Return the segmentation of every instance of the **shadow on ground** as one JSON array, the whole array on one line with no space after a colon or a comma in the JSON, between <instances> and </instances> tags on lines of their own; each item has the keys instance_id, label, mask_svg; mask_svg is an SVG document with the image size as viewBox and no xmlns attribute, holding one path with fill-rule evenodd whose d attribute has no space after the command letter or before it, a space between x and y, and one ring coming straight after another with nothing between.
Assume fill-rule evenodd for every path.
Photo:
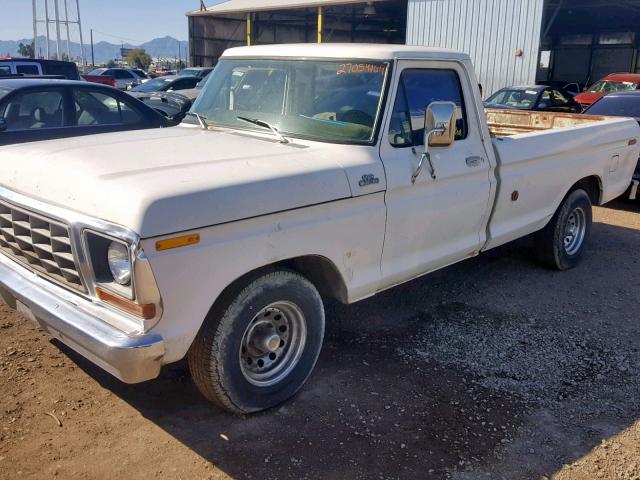
<instances>
[{"instance_id":1,"label":"shadow on ground","mask_svg":"<svg viewBox=\"0 0 640 480\"><path fill-rule=\"evenodd\" d=\"M588 453L603 438L624 429L636 419L639 403L628 395L638 385L628 371L618 371L619 363L638 361L638 329L635 315L627 313L630 301L638 308L636 266L630 266L627 253L637 248L638 231L595 223L592 244L581 267L567 273L551 272L538 266L532 258L529 240L524 240L412 282L352 306L328 305L328 335L318 366L304 389L291 401L271 411L247 417L229 416L206 403L196 390L183 363L165 368L159 379L139 385L123 385L64 346L60 347L84 370L150 420L233 478L285 479L290 478L478 478L486 473L492 478L539 478ZM616 274L603 277L592 273L602 269Z\"/></svg>"}]
</instances>

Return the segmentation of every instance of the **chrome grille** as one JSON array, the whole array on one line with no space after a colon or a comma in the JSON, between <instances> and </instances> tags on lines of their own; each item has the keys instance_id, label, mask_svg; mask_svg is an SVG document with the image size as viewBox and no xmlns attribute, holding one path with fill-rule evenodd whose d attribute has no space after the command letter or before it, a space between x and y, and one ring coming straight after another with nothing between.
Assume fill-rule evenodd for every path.
<instances>
[{"instance_id":1,"label":"chrome grille","mask_svg":"<svg viewBox=\"0 0 640 480\"><path fill-rule=\"evenodd\" d=\"M71 244L68 226L62 223L0 201L0 251L32 270L56 282L79 291L85 291L75 262Z\"/></svg>"}]
</instances>

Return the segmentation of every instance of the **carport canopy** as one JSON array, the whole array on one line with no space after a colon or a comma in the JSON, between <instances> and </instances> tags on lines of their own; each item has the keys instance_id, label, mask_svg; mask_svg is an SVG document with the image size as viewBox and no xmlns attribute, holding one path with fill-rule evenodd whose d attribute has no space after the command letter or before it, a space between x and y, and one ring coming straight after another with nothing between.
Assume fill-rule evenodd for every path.
<instances>
[{"instance_id":1,"label":"carport canopy","mask_svg":"<svg viewBox=\"0 0 640 480\"><path fill-rule=\"evenodd\" d=\"M408 0L269 0L229 0L207 7L203 3L200 10L188 13L189 27L190 60L192 65L213 66L224 50L232 46L286 43L334 42L349 43L379 43L404 44L406 39L407 5Z\"/></svg>"},{"instance_id":2,"label":"carport canopy","mask_svg":"<svg viewBox=\"0 0 640 480\"><path fill-rule=\"evenodd\" d=\"M322 7L336 5L344 5L362 3L370 3L379 2L384 0L288 0L271 0L267 2L263 0L227 0L220 3L198 10L190 12L186 15L228 14L229 13L244 13L285 9L293 9Z\"/></svg>"}]
</instances>

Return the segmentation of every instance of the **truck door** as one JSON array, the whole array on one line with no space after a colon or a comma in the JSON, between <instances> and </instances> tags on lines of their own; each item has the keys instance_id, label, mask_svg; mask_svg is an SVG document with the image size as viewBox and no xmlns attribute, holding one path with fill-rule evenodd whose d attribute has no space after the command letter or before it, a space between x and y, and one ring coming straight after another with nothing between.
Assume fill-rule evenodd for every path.
<instances>
[{"instance_id":1,"label":"truck door","mask_svg":"<svg viewBox=\"0 0 640 480\"><path fill-rule=\"evenodd\" d=\"M485 240L485 223L490 212L491 168L481 137L476 106L476 84L472 85L463 67L456 62L426 61L398 61L391 93L391 110L384 123L380 152L387 178L386 204L387 208L387 223L381 269L384 286L389 286L476 254ZM412 178L424 149L423 138L425 109L432 101L452 101L458 106L455 143L447 147L429 147L435 178L426 167L412 184Z\"/></svg>"}]
</instances>

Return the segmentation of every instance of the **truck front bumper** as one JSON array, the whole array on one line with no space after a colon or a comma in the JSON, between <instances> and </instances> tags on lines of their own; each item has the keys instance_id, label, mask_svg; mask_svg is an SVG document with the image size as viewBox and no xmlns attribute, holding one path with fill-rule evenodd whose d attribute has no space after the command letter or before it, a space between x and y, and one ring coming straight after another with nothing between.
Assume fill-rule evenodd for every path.
<instances>
[{"instance_id":1,"label":"truck front bumper","mask_svg":"<svg viewBox=\"0 0 640 480\"><path fill-rule=\"evenodd\" d=\"M66 296L55 293L60 288L41 278L15 263L4 255L0 254L0 295L9 306L23 313L51 335L108 372L126 383L137 383L155 378L159 375L165 350L163 339L158 335L149 333L145 334L129 335L107 323L90 311L97 309L89 301L72 294Z\"/></svg>"}]
</instances>

